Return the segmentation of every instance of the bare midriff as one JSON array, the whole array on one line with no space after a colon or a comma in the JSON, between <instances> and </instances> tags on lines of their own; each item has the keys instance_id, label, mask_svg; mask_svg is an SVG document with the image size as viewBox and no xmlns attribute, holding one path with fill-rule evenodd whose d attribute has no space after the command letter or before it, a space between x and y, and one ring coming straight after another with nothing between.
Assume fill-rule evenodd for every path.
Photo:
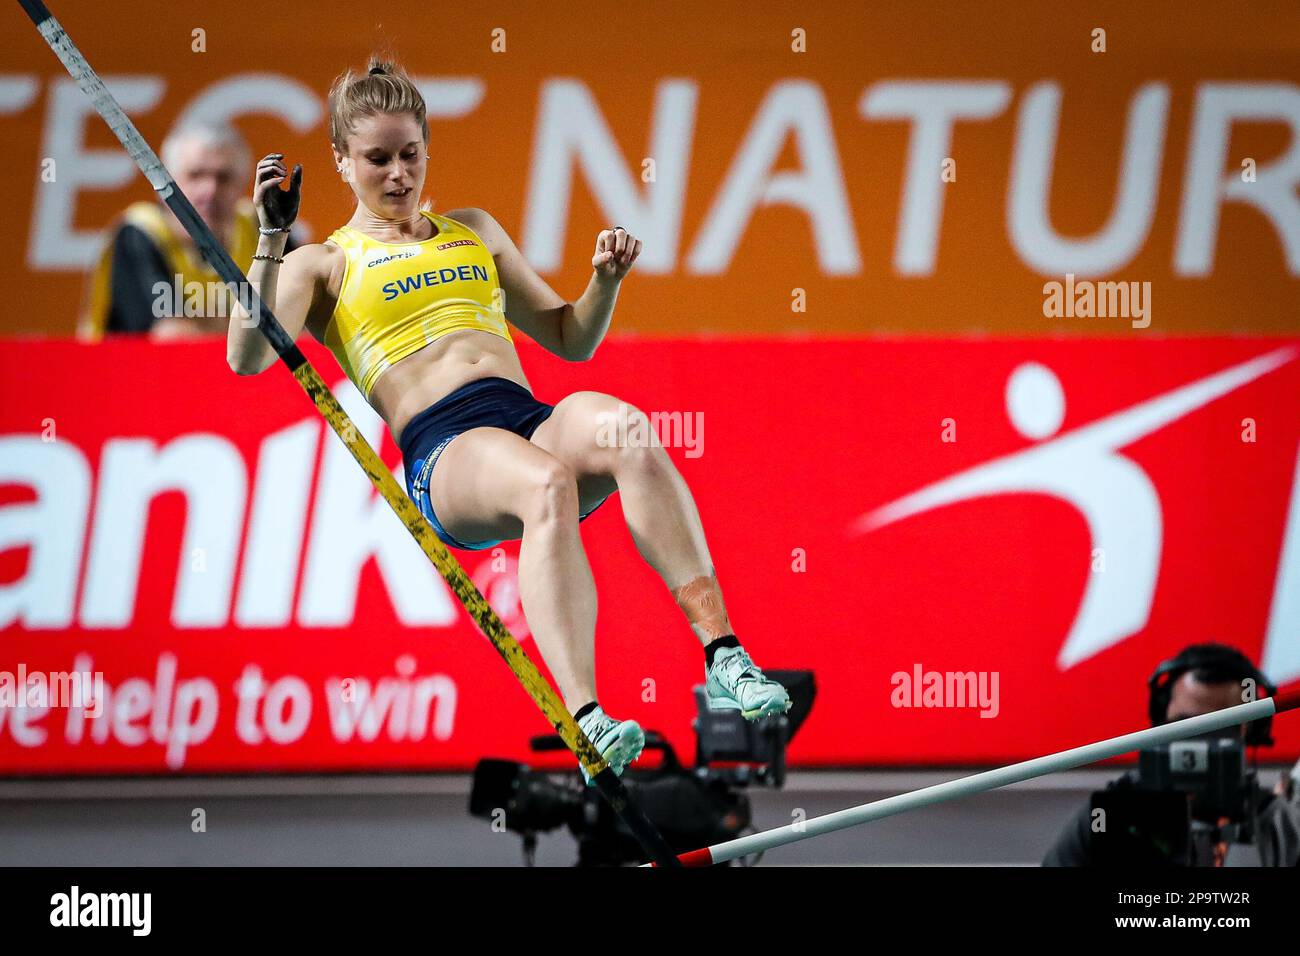
<instances>
[{"instance_id":1,"label":"bare midriff","mask_svg":"<svg viewBox=\"0 0 1300 956\"><path fill-rule=\"evenodd\" d=\"M467 328L447 334L399 361L379 375L367 400L385 421L396 441L400 441L403 430L414 416L467 383L483 378L498 377L510 380L531 391L512 342L492 333ZM328 265L329 273L324 300L318 303L319 312L308 319L307 326L318 341L323 341L329 314L338 298L343 274L343 251L333 244L325 246L332 252Z\"/></svg>"},{"instance_id":2,"label":"bare midriff","mask_svg":"<svg viewBox=\"0 0 1300 956\"><path fill-rule=\"evenodd\" d=\"M512 381L531 391L512 342L490 333L476 330L461 330L444 336L398 362L379 376L369 396L370 403L387 423L395 439L399 441L406 425L414 416L467 383L483 378L498 377Z\"/></svg>"}]
</instances>

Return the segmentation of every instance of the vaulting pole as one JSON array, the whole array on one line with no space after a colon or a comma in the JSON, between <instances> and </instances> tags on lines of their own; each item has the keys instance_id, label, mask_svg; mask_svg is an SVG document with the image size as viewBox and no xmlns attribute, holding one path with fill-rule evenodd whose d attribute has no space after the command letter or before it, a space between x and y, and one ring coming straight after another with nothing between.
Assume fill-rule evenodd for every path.
<instances>
[{"instance_id":1,"label":"vaulting pole","mask_svg":"<svg viewBox=\"0 0 1300 956\"><path fill-rule=\"evenodd\" d=\"M671 848L633 802L619 777L608 767L544 678L516 641L369 444L363 438L325 383L275 318L175 182L42 0L17 0L51 48L115 134L165 204L171 209L222 281L249 292L249 313L255 324L423 550L551 724L593 778L600 791L635 836L647 856L660 865L679 866Z\"/></svg>"}]
</instances>

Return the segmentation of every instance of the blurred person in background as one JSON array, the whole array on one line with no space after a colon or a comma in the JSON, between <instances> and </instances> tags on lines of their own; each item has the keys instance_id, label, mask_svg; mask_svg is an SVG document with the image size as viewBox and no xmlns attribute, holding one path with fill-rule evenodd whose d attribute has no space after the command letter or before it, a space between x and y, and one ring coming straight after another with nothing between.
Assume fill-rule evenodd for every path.
<instances>
[{"instance_id":1,"label":"blurred person in background","mask_svg":"<svg viewBox=\"0 0 1300 956\"><path fill-rule=\"evenodd\" d=\"M1227 645L1211 643L1187 646L1176 657L1162 663L1149 680L1149 712L1154 726L1213 712L1243 703L1244 681L1253 681L1258 697L1271 696L1274 689L1246 655ZM1255 781L1250 784L1254 824L1253 840L1261 866L1296 866L1300 858L1300 808L1283 794L1289 779L1286 773L1272 792ZM1044 866L1096 866L1092 803L1082 806L1064 827L1042 861ZM1258 721L1224 730L1240 735L1247 746L1272 746L1266 721ZM1139 782L1139 772L1135 769L1108 783L1107 790L1134 788ZM1216 825L1224 821L1215 819L1204 822Z\"/></svg>"},{"instance_id":2,"label":"blurred person in background","mask_svg":"<svg viewBox=\"0 0 1300 956\"><path fill-rule=\"evenodd\" d=\"M225 334L230 310L228 289L203 257L171 210L156 197L132 204L105 229L106 243L89 277L85 308L78 324L78 337L95 342L110 334L146 334L155 340ZM247 274L258 242L258 218L251 201L243 195L245 182L251 176L252 164L249 146L235 129L223 124L193 123L174 130L164 141L160 156L169 173L240 269ZM298 244L291 235L286 248L291 250Z\"/></svg>"},{"instance_id":3,"label":"blurred person in background","mask_svg":"<svg viewBox=\"0 0 1300 956\"><path fill-rule=\"evenodd\" d=\"M1288 774L1283 775L1275 788L1275 793L1287 799L1294 805L1300 808L1300 761L1298 761Z\"/></svg>"}]
</instances>

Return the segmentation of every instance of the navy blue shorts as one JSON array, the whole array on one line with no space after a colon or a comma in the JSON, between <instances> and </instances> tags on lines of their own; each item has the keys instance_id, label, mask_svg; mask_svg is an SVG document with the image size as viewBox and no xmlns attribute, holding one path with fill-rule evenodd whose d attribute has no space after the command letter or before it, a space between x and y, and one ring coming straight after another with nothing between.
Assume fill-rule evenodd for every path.
<instances>
[{"instance_id":1,"label":"navy blue shorts","mask_svg":"<svg viewBox=\"0 0 1300 956\"><path fill-rule=\"evenodd\" d=\"M448 546L466 550L482 550L501 544L500 540L477 542L462 542L445 530L435 514L429 495L429 483L433 468L440 454L454 438L463 432L478 427L502 428L529 440L537 427L554 411L554 406L536 400L527 389L512 381L497 377L489 377L467 383L412 418L403 431L400 442L408 494L432 526L440 540ZM603 500L579 517L581 521L602 504Z\"/></svg>"}]
</instances>

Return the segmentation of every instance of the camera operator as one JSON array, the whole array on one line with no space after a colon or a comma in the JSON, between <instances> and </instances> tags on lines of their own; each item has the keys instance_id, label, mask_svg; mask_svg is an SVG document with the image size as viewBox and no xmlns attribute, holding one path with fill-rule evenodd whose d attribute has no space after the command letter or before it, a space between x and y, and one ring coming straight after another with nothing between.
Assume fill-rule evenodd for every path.
<instances>
[{"instance_id":1,"label":"camera operator","mask_svg":"<svg viewBox=\"0 0 1300 956\"><path fill-rule=\"evenodd\" d=\"M1274 792L1278 795L1288 800L1300 810L1300 761L1298 761L1288 774L1283 774L1279 780Z\"/></svg>"},{"instance_id":2,"label":"camera operator","mask_svg":"<svg viewBox=\"0 0 1300 956\"><path fill-rule=\"evenodd\" d=\"M1176 657L1159 665L1149 681L1149 713L1153 726L1208 713L1242 703L1244 682L1253 681L1257 698L1271 695L1275 690L1244 654L1223 644L1190 645ZM1250 776L1242 818L1254 820L1253 840L1262 866L1295 866L1300 858L1300 807L1279 792L1271 792ZM1069 821L1045 856L1043 866L1086 866L1098 864L1091 805L1084 805ZM1270 746L1273 742L1269 735L1271 720L1261 720L1234 728L1247 746ZM1141 776L1135 769L1107 785L1107 792L1137 789ZM1202 819L1193 805L1193 816L1205 824L1220 825L1223 819Z\"/></svg>"}]
</instances>

